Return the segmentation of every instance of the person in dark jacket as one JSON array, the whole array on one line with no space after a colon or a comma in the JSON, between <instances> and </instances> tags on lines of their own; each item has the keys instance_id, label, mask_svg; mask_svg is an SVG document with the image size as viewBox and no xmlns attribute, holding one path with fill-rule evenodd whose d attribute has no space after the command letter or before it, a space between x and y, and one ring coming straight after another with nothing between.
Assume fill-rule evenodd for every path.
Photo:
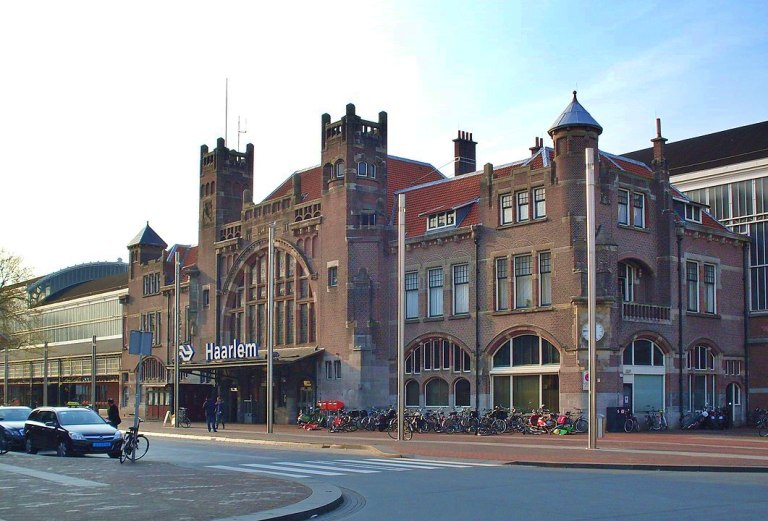
<instances>
[{"instance_id":1,"label":"person in dark jacket","mask_svg":"<svg viewBox=\"0 0 768 521\"><path fill-rule=\"evenodd\" d=\"M211 397L207 397L203 403L203 407L206 419L208 430L210 432L212 431L217 432L216 421L216 403Z\"/></svg>"},{"instance_id":2,"label":"person in dark jacket","mask_svg":"<svg viewBox=\"0 0 768 521\"><path fill-rule=\"evenodd\" d=\"M121 419L119 414L119 410L113 399L108 399L109 408L108 409L108 422L113 426L114 426L116 429L121 422Z\"/></svg>"},{"instance_id":3,"label":"person in dark jacket","mask_svg":"<svg viewBox=\"0 0 768 521\"><path fill-rule=\"evenodd\" d=\"M220 395L215 402L216 408L216 427L222 426L220 427L225 429L224 417L223 412L224 414L224 403L223 399Z\"/></svg>"}]
</instances>

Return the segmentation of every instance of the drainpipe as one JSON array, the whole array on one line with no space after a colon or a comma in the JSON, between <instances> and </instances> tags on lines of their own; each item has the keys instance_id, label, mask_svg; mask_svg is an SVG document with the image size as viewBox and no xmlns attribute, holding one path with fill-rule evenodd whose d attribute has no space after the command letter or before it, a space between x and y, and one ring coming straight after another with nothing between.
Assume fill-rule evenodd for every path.
<instances>
[{"instance_id":1,"label":"drainpipe","mask_svg":"<svg viewBox=\"0 0 768 521\"><path fill-rule=\"evenodd\" d=\"M685 223L681 221L676 221L675 226L677 245L678 304L678 351L679 365L678 382L679 396L678 400L679 404L679 419L682 424L684 414L683 403L683 356L684 352L683 347L683 295L682 288L683 282L682 259L681 246L685 231Z\"/></svg>"},{"instance_id":2,"label":"drainpipe","mask_svg":"<svg viewBox=\"0 0 768 521\"><path fill-rule=\"evenodd\" d=\"M744 319L743 323L745 368L744 371L744 386L745 390L744 405L743 411L750 412L749 403L750 390L749 383L749 362L750 358L749 337L749 323L751 302L750 301L750 280L749 276L750 272L749 263L750 265L750 242L745 243L743 250L743 277L744 299ZM732 425L736 418L731 418Z\"/></svg>"},{"instance_id":3,"label":"drainpipe","mask_svg":"<svg viewBox=\"0 0 768 521\"><path fill-rule=\"evenodd\" d=\"M473 241L475 245L475 287L476 285L475 298L476 302L475 309L475 411L479 420L479 405L480 383L480 336L479 329L480 301L479 297L480 281L479 252L479 226L473 226Z\"/></svg>"}]
</instances>

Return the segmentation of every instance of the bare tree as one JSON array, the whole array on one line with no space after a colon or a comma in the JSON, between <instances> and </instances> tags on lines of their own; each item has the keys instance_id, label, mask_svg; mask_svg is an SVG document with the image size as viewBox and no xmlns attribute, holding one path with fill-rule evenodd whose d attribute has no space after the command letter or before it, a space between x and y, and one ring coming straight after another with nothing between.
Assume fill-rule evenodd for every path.
<instances>
[{"instance_id":1,"label":"bare tree","mask_svg":"<svg viewBox=\"0 0 768 521\"><path fill-rule=\"evenodd\" d=\"M26 289L27 284L33 277L31 270L23 265L22 258L0 248L0 332L3 336L2 341L12 348L21 346L27 343L29 338L21 332L29 332L32 328L32 319L27 302Z\"/></svg>"}]
</instances>

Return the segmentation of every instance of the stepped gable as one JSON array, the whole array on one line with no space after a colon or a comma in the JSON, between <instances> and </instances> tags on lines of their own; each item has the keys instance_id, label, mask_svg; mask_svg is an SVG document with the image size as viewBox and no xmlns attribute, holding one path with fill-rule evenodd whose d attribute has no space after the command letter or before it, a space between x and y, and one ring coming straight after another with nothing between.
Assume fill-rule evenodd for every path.
<instances>
[{"instance_id":1,"label":"stepped gable","mask_svg":"<svg viewBox=\"0 0 768 521\"><path fill-rule=\"evenodd\" d=\"M465 174L458 177L449 178L402 190L397 193L404 193L406 197L406 238L410 238L462 228L466 228L479 223L479 210L478 205L482 172L471 174ZM428 215L449 210L456 210L456 220L455 225L427 232L427 221ZM393 216L398 212L394 211Z\"/></svg>"}]
</instances>

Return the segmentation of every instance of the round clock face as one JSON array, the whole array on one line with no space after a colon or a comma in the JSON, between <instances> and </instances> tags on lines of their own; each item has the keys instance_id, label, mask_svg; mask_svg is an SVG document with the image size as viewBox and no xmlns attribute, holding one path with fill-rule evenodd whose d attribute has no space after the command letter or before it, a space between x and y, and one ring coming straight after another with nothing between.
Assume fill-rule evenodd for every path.
<instances>
[{"instance_id":1,"label":"round clock face","mask_svg":"<svg viewBox=\"0 0 768 521\"><path fill-rule=\"evenodd\" d=\"M602 325L598 322L595 326L595 335L596 341L601 340L604 335L604 329ZM582 336L585 340L589 340L589 323L583 325L582 332Z\"/></svg>"}]
</instances>

